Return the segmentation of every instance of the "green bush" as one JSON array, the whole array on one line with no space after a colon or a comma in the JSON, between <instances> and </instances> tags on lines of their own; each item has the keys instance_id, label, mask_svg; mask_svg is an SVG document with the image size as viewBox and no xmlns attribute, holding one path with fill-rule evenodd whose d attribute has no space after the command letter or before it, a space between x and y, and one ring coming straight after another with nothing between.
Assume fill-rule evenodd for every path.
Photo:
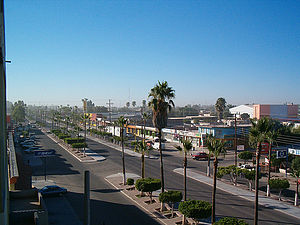
<instances>
[{"instance_id":1,"label":"green bush","mask_svg":"<svg viewBox=\"0 0 300 225\"><path fill-rule=\"evenodd\" d=\"M134 179L132 178L128 178L127 181L127 185L133 185L134 183Z\"/></svg>"},{"instance_id":2,"label":"green bush","mask_svg":"<svg viewBox=\"0 0 300 225\"><path fill-rule=\"evenodd\" d=\"M249 224L242 220L236 219L238 218L230 217L225 217L215 223L213 224L218 225L249 225Z\"/></svg>"},{"instance_id":3,"label":"green bush","mask_svg":"<svg viewBox=\"0 0 300 225\"><path fill-rule=\"evenodd\" d=\"M159 201L165 203L173 203L171 204L178 202L180 202L182 200L182 196L183 197L181 192L179 191L169 191L161 193L159 195Z\"/></svg>"},{"instance_id":4,"label":"green bush","mask_svg":"<svg viewBox=\"0 0 300 225\"><path fill-rule=\"evenodd\" d=\"M289 181L287 179L273 178L274 179L270 179L270 188L276 189L280 190L289 188L290 186Z\"/></svg>"},{"instance_id":5,"label":"green bush","mask_svg":"<svg viewBox=\"0 0 300 225\"><path fill-rule=\"evenodd\" d=\"M82 148L86 147L85 148L88 146L87 145L86 143L73 143L72 146L72 148L79 148L77 149Z\"/></svg>"},{"instance_id":6,"label":"green bush","mask_svg":"<svg viewBox=\"0 0 300 225\"><path fill-rule=\"evenodd\" d=\"M250 161L253 157L253 153L249 151L244 151L240 153L239 152L238 157L243 160L244 160L245 164L249 159Z\"/></svg>"},{"instance_id":7,"label":"green bush","mask_svg":"<svg viewBox=\"0 0 300 225\"><path fill-rule=\"evenodd\" d=\"M68 144L78 143L82 143L85 142L85 139L81 137L82 138L65 138L64 141Z\"/></svg>"},{"instance_id":8,"label":"green bush","mask_svg":"<svg viewBox=\"0 0 300 225\"><path fill-rule=\"evenodd\" d=\"M68 138L71 136L69 134L61 133L57 135L60 139L63 139Z\"/></svg>"},{"instance_id":9,"label":"green bush","mask_svg":"<svg viewBox=\"0 0 300 225\"><path fill-rule=\"evenodd\" d=\"M209 202L198 200L190 200L188 201L180 202L178 210L187 217L195 219L203 219L207 218L211 216L212 208L211 204Z\"/></svg>"},{"instance_id":10,"label":"green bush","mask_svg":"<svg viewBox=\"0 0 300 225\"><path fill-rule=\"evenodd\" d=\"M141 178L136 181L135 186L138 191L144 192L148 192L150 197L151 202L152 200L152 192L157 190L161 188L161 183L160 179L148 178Z\"/></svg>"}]
</instances>

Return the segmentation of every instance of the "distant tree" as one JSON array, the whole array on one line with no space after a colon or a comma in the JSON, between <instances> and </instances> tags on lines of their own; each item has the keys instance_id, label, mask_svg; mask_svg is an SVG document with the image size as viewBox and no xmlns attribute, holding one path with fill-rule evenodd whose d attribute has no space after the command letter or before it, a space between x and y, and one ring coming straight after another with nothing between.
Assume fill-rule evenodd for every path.
<instances>
[{"instance_id":1,"label":"distant tree","mask_svg":"<svg viewBox=\"0 0 300 225\"><path fill-rule=\"evenodd\" d=\"M129 108L130 106L130 102L126 102L126 107Z\"/></svg>"},{"instance_id":2,"label":"distant tree","mask_svg":"<svg viewBox=\"0 0 300 225\"><path fill-rule=\"evenodd\" d=\"M19 100L18 102L15 102L12 108L12 119L18 123L20 122L24 122L25 120L25 110L26 104L25 106L24 102Z\"/></svg>"},{"instance_id":3,"label":"distant tree","mask_svg":"<svg viewBox=\"0 0 300 225\"><path fill-rule=\"evenodd\" d=\"M279 201L281 201L281 194L283 189L286 189L290 187L289 181L286 179L272 178L274 179L270 179L270 188L279 190Z\"/></svg>"},{"instance_id":4,"label":"distant tree","mask_svg":"<svg viewBox=\"0 0 300 225\"><path fill-rule=\"evenodd\" d=\"M248 113L245 113L241 114L242 121L243 120L247 120L251 117L250 116Z\"/></svg>"},{"instance_id":5,"label":"distant tree","mask_svg":"<svg viewBox=\"0 0 300 225\"><path fill-rule=\"evenodd\" d=\"M132 107L135 107L136 105L136 101L132 101Z\"/></svg>"},{"instance_id":6,"label":"distant tree","mask_svg":"<svg viewBox=\"0 0 300 225\"><path fill-rule=\"evenodd\" d=\"M221 97L217 99L215 106L215 108L217 112L219 120L223 119L223 113L226 107L226 100L223 98Z\"/></svg>"},{"instance_id":7,"label":"distant tree","mask_svg":"<svg viewBox=\"0 0 300 225\"><path fill-rule=\"evenodd\" d=\"M142 103L142 107L145 109L147 105L147 101L145 100L143 100Z\"/></svg>"}]
</instances>

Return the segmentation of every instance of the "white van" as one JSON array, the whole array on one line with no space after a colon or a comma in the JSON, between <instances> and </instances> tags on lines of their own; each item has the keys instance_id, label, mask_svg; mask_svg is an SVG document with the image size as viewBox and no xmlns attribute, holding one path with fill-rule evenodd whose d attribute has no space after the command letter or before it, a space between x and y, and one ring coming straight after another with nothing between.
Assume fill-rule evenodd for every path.
<instances>
[{"instance_id":1,"label":"white van","mask_svg":"<svg viewBox=\"0 0 300 225\"><path fill-rule=\"evenodd\" d=\"M159 149L159 138L155 138L154 141L154 143L152 147L155 149ZM163 149L165 149L165 142L164 144L165 140L162 140L161 147Z\"/></svg>"}]
</instances>

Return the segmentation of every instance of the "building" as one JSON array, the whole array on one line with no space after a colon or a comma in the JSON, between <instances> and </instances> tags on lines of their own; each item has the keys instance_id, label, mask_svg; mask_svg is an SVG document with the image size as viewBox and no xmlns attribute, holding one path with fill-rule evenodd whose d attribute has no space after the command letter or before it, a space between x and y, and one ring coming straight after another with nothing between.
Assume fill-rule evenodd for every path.
<instances>
[{"instance_id":1,"label":"building","mask_svg":"<svg viewBox=\"0 0 300 225\"><path fill-rule=\"evenodd\" d=\"M259 104L255 104L254 106L253 104L253 118L259 119L263 117L269 117L273 119L277 119L283 121L298 121L298 105L291 104L281 105L260 104Z\"/></svg>"},{"instance_id":2,"label":"building","mask_svg":"<svg viewBox=\"0 0 300 225\"><path fill-rule=\"evenodd\" d=\"M241 106L234 107L229 109L229 110L231 114L236 114L238 118L239 117L243 114L245 113L249 115L251 119L252 117L253 119L253 105L239 105Z\"/></svg>"},{"instance_id":3,"label":"building","mask_svg":"<svg viewBox=\"0 0 300 225\"><path fill-rule=\"evenodd\" d=\"M226 141L227 143L227 148L233 148L234 146L235 132L235 127L233 126L221 125L205 125L203 126L199 126L198 129L199 136L201 137L201 146L205 146L207 135L211 135L210 134L218 139L222 139ZM242 125L237 125L236 130L237 145L244 145L246 149L247 148L249 147L248 144L248 136L251 125L245 124Z\"/></svg>"}]
</instances>

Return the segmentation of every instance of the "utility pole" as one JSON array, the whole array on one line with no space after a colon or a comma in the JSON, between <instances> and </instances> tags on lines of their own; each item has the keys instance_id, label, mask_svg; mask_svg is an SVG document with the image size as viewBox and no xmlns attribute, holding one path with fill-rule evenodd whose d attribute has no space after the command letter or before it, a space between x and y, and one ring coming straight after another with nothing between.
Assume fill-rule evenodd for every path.
<instances>
[{"instance_id":1,"label":"utility pole","mask_svg":"<svg viewBox=\"0 0 300 225\"><path fill-rule=\"evenodd\" d=\"M237 125L236 114L234 114L235 120L235 138L234 142L235 144L234 143L235 157L235 165L237 168Z\"/></svg>"},{"instance_id":2,"label":"utility pole","mask_svg":"<svg viewBox=\"0 0 300 225\"><path fill-rule=\"evenodd\" d=\"M109 99L108 103L106 103L108 106L109 116L109 120L111 123L111 111L112 113L111 108L112 110L111 106L114 104L111 102L111 99Z\"/></svg>"}]
</instances>

